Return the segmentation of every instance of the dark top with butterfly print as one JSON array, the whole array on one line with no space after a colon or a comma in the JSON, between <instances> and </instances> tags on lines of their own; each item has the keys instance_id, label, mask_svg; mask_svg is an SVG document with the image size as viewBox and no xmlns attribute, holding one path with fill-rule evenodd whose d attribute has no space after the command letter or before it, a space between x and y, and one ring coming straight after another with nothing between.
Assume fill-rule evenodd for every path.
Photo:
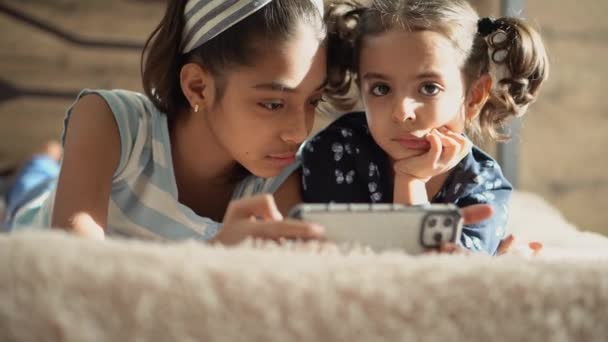
<instances>
[{"instance_id":1,"label":"dark top with butterfly print","mask_svg":"<svg viewBox=\"0 0 608 342\"><path fill-rule=\"evenodd\" d=\"M301 151L300 157L302 165L302 193L304 202L311 203L392 203L394 182L391 165L387 155L375 142L369 131L364 113L357 112L344 115L306 142ZM477 147L473 147L472 151L458 164L454 167L440 190L432 199L431 203L452 203L460 207L483 203L492 205L495 214L489 219L478 224L464 225L460 244L469 250L486 252L491 255L495 254L499 242L505 236L508 213L508 203L513 187L502 174L500 167L496 161Z\"/></svg>"}]
</instances>

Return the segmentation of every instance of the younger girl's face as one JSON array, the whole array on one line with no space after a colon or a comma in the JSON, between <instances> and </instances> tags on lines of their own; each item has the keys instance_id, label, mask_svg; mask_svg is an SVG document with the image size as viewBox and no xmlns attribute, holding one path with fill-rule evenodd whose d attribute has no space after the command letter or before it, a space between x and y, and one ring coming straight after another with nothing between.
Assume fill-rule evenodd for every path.
<instances>
[{"instance_id":1,"label":"younger girl's face","mask_svg":"<svg viewBox=\"0 0 608 342\"><path fill-rule=\"evenodd\" d=\"M211 127L218 140L229 155L255 175L263 177L275 176L286 166L293 162L298 147L307 137L312 129L316 107L321 98L326 81L326 60L325 49L318 37L317 33L311 28L302 25L289 41L279 45L275 44L256 47L263 53L251 65L234 68L226 73L224 94L220 104L209 113L208 119Z\"/></svg>"},{"instance_id":2,"label":"younger girl's face","mask_svg":"<svg viewBox=\"0 0 608 342\"><path fill-rule=\"evenodd\" d=\"M372 136L381 148L394 160L404 159L427 152L429 145L423 137L433 129L444 127L458 133L464 132L466 87L461 69L461 57L449 40L439 33L431 31L416 31L392 30L377 36L366 37L361 48L359 70L362 95Z\"/></svg>"}]
</instances>

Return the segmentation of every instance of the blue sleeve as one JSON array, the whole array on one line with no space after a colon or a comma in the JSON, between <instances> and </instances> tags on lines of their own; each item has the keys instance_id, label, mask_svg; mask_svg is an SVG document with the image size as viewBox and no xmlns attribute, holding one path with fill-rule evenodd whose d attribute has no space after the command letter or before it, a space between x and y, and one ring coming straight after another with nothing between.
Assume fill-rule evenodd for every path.
<instances>
[{"instance_id":1,"label":"blue sleeve","mask_svg":"<svg viewBox=\"0 0 608 342\"><path fill-rule=\"evenodd\" d=\"M465 225L460 242L462 246L472 251L484 252L490 255L494 255L501 240L505 237L509 202L512 191L512 186L502 173L500 166L491 156L474 146L472 150L452 171L441 190L433 201L440 203L452 203L461 208L477 204L489 204L494 208L492 217L480 223Z\"/></svg>"},{"instance_id":2,"label":"blue sleeve","mask_svg":"<svg viewBox=\"0 0 608 342\"><path fill-rule=\"evenodd\" d=\"M508 216L508 205L512 191L509 187L503 187L489 190L479 187L477 191L473 192L466 196L459 199L457 205L462 208L470 205L479 204L490 204L493 208L494 213L492 217L482 222L475 224L471 224L463 226L463 233L460 242L463 247L473 251L483 251L491 255L495 255L498 246L500 242L506 235L506 227Z\"/></svg>"}]
</instances>

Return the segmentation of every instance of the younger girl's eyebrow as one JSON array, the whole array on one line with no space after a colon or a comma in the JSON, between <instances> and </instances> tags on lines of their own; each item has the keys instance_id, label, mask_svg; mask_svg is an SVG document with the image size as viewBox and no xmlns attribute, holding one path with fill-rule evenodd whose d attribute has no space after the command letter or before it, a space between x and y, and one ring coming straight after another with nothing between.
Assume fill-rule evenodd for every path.
<instances>
[{"instance_id":1,"label":"younger girl's eyebrow","mask_svg":"<svg viewBox=\"0 0 608 342\"><path fill-rule=\"evenodd\" d=\"M420 73L415 76L415 79L442 79L442 77L440 73L430 70L432 71L424 71ZM372 72L368 72L363 75L363 79L366 80L372 79L389 80L392 78L388 76L380 73Z\"/></svg>"},{"instance_id":2,"label":"younger girl's eyebrow","mask_svg":"<svg viewBox=\"0 0 608 342\"><path fill-rule=\"evenodd\" d=\"M367 80L371 79L375 79L388 80L391 78L383 74L374 72L368 72L363 75L363 79Z\"/></svg>"},{"instance_id":3,"label":"younger girl's eyebrow","mask_svg":"<svg viewBox=\"0 0 608 342\"><path fill-rule=\"evenodd\" d=\"M442 79L442 75L439 73L435 71L429 70L431 71L426 71L422 72L417 75L416 74L416 79L426 79L430 78L437 79Z\"/></svg>"}]
</instances>

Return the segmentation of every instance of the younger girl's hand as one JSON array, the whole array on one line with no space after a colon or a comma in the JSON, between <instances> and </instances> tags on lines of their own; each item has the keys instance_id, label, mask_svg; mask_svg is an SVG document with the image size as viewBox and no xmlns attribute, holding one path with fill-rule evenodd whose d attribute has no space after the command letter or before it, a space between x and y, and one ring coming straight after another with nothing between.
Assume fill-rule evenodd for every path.
<instances>
[{"instance_id":1,"label":"younger girl's hand","mask_svg":"<svg viewBox=\"0 0 608 342\"><path fill-rule=\"evenodd\" d=\"M298 239L302 240L321 239L324 234L324 230L322 226L296 220L284 220L276 205L274 198L270 195L258 195L250 198L246 198L233 201L229 204L224 218L222 227L217 235L211 242L218 242L227 245L232 245L237 244L249 237L267 239L278 241L282 239Z\"/></svg>"},{"instance_id":2,"label":"younger girl's hand","mask_svg":"<svg viewBox=\"0 0 608 342\"><path fill-rule=\"evenodd\" d=\"M443 243L439 249L439 253L454 254L472 255L473 252L463 247L453 243ZM503 255L509 252L513 246L514 236L511 234L506 237L500 241L496 254L498 256Z\"/></svg>"},{"instance_id":3,"label":"younger girl's hand","mask_svg":"<svg viewBox=\"0 0 608 342\"><path fill-rule=\"evenodd\" d=\"M458 164L469 152L472 146L471 141L464 136L456 133L444 127L438 129L434 129L425 137L430 144L430 150L424 154L397 161L394 165L395 173L407 175L426 182L433 177L448 171Z\"/></svg>"},{"instance_id":4,"label":"younger girl's hand","mask_svg":"<svg viewBox=\"0 0 608 342\"><path fill-rule=\"evenodd\" d=\"M438 248L428 249L423 253L428 255L443 254L453 254L472 255L473 252L465 248L454 243L448 242L443 242Z\"/></svg>"},{"instance_id":5,"label":"younger girl's hand","mask_svg":"<svg viewBox=\"0 0 608 342\"><path fill-rule=\"evenodd\" d=\"M434 254L434 253L445 254L451 254L472 255L476 253L485 254L484 252L474 252L463 247L457 244L449 242L443 242L438 249L429 250L427 253ZM511 249L513 239L512 235L510 235L502 240L499 245L497 251L497 256L505 254Z\"/></svg>"},{"instance_id":6,"label":"younger girl's hand","mask_svg":"<svg viewBox=\"0 0 608 342\"><path fill-rule=\"evenodd\" d=\"M443 243L438 250L430 250L426 253L462 254L465 255L471 255L475 253L453 243ZM500 256L505 255L510 252L514 245L514 235L511 234L506 237L502 239L497 249L496 256ZM538 242L532 242L528 244L528 246L531 252L530 256L539 256L543 248L542 243Z\"/></svg>"}]
</instances>

